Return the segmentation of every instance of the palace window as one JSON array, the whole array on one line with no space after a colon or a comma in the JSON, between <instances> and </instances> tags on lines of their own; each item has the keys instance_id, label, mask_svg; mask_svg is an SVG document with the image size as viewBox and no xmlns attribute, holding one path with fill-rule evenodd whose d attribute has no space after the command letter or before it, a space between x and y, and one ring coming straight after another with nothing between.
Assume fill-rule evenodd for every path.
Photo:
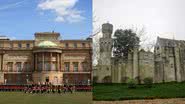
<instances>
[{"instance_id":1,"label":"palace window","mask_svg":"<svg viewBox=\"0 0 185 104\"><path fill-rule=\"evenodd\" d=\"M85 43L82 43L82 47L85 47Z\"/></svg>"},{"instance_id":2,"label":"palace window","mask_svg":"<svg viewBox=\"0 0 185 104\"><path fill-rule=\"evenodd\" d=\"M56 62L52 62L51 69L51 70L55 71L56 69Z\"/></svg>"},{"instance_id":3,"label":"palace window","mask_svg":"<svg viewBox=\"0 0 185 104\"><path fill-rule=\"evenodd\" d=\"M49 62L45 62L45 70L48 71L50 70L50 63Z\"/></svg>"},{"instance_id":4,"label":"palace window","mask_svg":"<svg viewBox=\"0 0 185 104\"><path fill-rule=\"evenodd\" d=\"M78 62L74 62L73 64L73 68L74 72L78 72Z\"/></svg>"},{"instance_id":5,"label":"palace window","mask_svg":"<svg viewBox=\"0 0 185 104\"><path fill-rule=\"evenodd\" d=\"M54 76L54 83L57 84L58 84L58 77L56 76Z\"/></svg>"},{"instance_id":6,"label":"palace window","mask_svg":"<svg viewBox=\"0 0 185 104\"><path fill-rule=\"evenodd\" d=\"M38 62L37 69L39 71L43 70L42 69L42 62Z\"/></svg>"},{"instance_id":7,"label":"palace window","mask_svg":"<svg viewBox=\"0 0 185 104\"><path fill-rule=\"evenodd\" d=\"M22 48L22 44L20 42L18 45L18 48Z\"/></svg>"},{"instance_id":8,"label":"palace window","mask_svg":"<svg viewBox=\"0 0 185 104\"><path fill-rule=\"evenodd\" d=\"M22 71L21 62L17 62L16 64L16 68L18 72L21 72Z\"/></svg>"},{"instance_id":9,"label":"palace window","mask_svg":"<svg viewBox=\"0 0 185 104\"><path fill-rule=\"evenodd\" d=\"M70 68L70 63L68 62L63 63L65 64L65 71L68 72L69 72Z\"/></svg>"},{"instance_id":10,"label":"palace window","mask_svg":"<svg viewBox=\"0 0 185 104\"><path fill-rule=\"evenodd\" d=\"M87 62L82 62L82 65L83 71L88 71Z\"/></svg>"},{"instance_id":11,"label":"palace window","mask_svg":"<svg viewBox=\"0 0 185 104\"><path fill-rule=\"evenodd\" d=\"M13 43L10 43L10 48L13 48Z\"/></svg>"},{"instance_id":12,"label":"palace window","mask_svg":"<svg viewBox=\"0 0 185 104\"><path fill-rule=\"evenodd\" d=\"M7 67L8 65L8 71L11 72L13 71L13 62L8 62Z\"/></svg>"},{"instance_id":13,"label":"palace window","mask_svg":"<svg viewBox=\"0 0 185 104\"><path fill-rule=\"evenodd\" d=\"M77 48L77 43L74 43L74 48Z\"/></svg>"},{"instance_id":14,"label":"palace window","mask_svg":"<svg viewBox=\"0 0 185 104\"><path fill-rule=\"evenodd\" d=\"M69 44L67 43L65 43L65 47L68 48L69 46Z\"/></svg>"},{"instance_id":15,"label":"palace window","mask_svg":"<svg viewBox=\"0 0 185 104\"><path fill-rule=\"evenodd\" d=\"M30 48L30 44L28 42L26 45L26 48Z\"/></svg>"},{"instance_id":16,"label":"palace window","mask_svg":"<svg viewBox=\"0 0 185 104\"><path fill-rule=\"evenodd\" d=\"M1 44L0 42L0 48L4 47L3 46L2 42Z\"/></svg>"},{"instance_id":17,"label":"palace window","mask_svg":"<svg viewBox=\"0 0 185 104\"><path fill-rule=\"evenodd\" d=\"M24 71L30 71L30 63L29 62L25 62L24 65Z\"/></svg>"}]
</instances>

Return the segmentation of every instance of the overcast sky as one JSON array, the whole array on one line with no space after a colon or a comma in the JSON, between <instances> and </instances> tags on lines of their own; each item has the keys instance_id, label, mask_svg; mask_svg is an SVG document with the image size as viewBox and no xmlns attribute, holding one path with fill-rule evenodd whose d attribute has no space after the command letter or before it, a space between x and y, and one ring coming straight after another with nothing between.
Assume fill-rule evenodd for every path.
<instances>
[{"instance_id":1,"label":"overcast sky","mask_svg":"<svg viewBox=\"0 0 185 104\"><path fill-rule=\"evenodd\" d=\"M93 23L94 29L93 31L97 30L101 25L101 24L106 22L108 21L114 25L114 30L118 28L131 27L135 27L139 28L144 27L146 32L148 36L154 40L157 36L170 38L172 39L174 34L175 39L178 39L185 40L185 0L93 0L93 14L95 19L94 20L95 22Z\"/></svg>"}]
</instances>

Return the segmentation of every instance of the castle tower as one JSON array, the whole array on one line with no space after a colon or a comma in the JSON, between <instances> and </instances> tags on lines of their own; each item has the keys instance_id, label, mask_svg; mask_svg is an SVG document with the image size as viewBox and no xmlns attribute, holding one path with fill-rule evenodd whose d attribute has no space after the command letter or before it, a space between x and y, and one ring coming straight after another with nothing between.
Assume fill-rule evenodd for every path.
<instances>
[{"instance_id":1,"label":"castle tower","mask_svg":"<svg viewBox=\"0 0 185 104\"><path fill-rule=\"evenodd\" d=\"M101 72L97 74L99 74L98 77L98 82L110 82L111 80L111 64L112 48L112 43L113 43L112 39L113 25L108 23L106 23L102 25L102 32L103 36L104 37L100 38L100 53L99 64L100 68L99 66L99 72Z\"/></svg>"}]
</instances>

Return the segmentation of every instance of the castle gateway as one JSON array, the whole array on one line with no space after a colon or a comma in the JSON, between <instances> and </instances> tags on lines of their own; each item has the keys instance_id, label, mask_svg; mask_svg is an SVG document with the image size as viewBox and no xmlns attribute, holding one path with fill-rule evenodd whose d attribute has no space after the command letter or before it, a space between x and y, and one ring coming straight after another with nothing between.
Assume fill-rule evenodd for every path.
<instances>
[{"instance_id":1,"label":"castle gateway","mask_svg":"<svg viewBox=\"0 0 185 104\"><path fill-rule=\"evenodd\" d=\"M18 84L41 83L45 83L47 82L56 85L67 83L70 84L90 84L91 78L92 64L92 52L91 43L92 43L91 39L81 40L60 40L60 33L50 32L46 32L42 33L35 33L35 40L11 40L7 38L1 37L0 40L0 84Z\"/></svg>"}]
</instances>

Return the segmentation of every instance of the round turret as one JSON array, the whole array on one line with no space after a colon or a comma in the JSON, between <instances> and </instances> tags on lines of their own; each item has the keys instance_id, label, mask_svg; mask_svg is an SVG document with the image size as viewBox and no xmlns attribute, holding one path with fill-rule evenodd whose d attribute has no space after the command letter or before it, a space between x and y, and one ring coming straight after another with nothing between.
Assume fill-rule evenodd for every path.
<instances>
[{"instance_id":1,"label":"round turret","mask_svg":"<svg viewBox=\"0 0 185 104\"><path fill-rule=\"evenodd\" d=\"M108 33L112 34L113 29L113 25L109 23L104 23L102 26L102 32L104 33Z\"/></svg>"},{"instance_id":2,"label":"round turret","mask_svg":"<svg viewBox=\"0 0 185 104\"><path fill-rule=\"evenodd\" d=\"M109 23L104 23L102 26L102 32L104 36L104 37L108 37L111 38L111 35L113 31L113 25Z\"/></svg>"}]
</instances>

